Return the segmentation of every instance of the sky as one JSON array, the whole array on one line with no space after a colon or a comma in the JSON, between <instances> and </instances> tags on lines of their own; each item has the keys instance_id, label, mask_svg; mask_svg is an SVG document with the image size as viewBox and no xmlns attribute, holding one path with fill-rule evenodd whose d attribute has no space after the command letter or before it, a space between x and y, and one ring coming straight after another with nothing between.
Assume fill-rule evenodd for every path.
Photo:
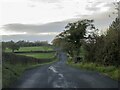
<instances>
[{"instance_id":1,"label":"sky","mask_svg":"<svg viewBox=\"0 0 120 90\"><path fill-rule=\"evenodd\" d=\"M16 41L21 40L38 41L38 40L42 41L46 40L50 42L54 39L56 35L63 31L65 26L67 25L67 23L76 21L84 19L94 19L95 22L94 23L96 27L97 28L102 32L104 32L109 25L110 25L117 15L118 14L113 14L113 12L117 12L115 10L114 2L118 2L120 0L0 0L0 36L2 36L2 41L7 41L12 40Z\"/></svg>"}]
</instances>

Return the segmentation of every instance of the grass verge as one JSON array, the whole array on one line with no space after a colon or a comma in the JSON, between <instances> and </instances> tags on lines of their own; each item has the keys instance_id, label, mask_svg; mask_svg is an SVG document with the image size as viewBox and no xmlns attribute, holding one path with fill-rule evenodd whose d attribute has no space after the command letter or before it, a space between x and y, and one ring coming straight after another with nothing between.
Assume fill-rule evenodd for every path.
<instances>
[{"instance_id":1,"label":"grass verge","mask_svg":"<svg viewBox=\"0 0 120 90\"><path fill-rule=\"evenodd\" d=\"M84 63L86 62L77 63L77 64L73 62L70 60L68 60L67 63L67 65L69 65L76 68L81 69L89 70L94 71L100 72L101 74L106 75L115 80L116 80L120 81L120 67L118 68L114 66L105 66L94 63Z\"/></svg>"}]
</instances>

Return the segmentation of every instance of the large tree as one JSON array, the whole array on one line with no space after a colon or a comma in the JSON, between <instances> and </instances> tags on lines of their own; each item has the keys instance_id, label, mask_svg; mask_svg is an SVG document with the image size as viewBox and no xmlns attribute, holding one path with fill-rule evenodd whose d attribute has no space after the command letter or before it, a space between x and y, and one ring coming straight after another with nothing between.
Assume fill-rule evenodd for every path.
<instances>
[{"instance_id":1,"label":"large tree","mask_svg":"<svg viewBox=\"0 0 120 90\"><path fill-rule=\"evenodd\" d=\"M93 24L93 20L89 20L85 19L83 20L82 20L72 23L68 23L68 25L66 26L64 31L58 35L56 37L54 41L56 40L57 44L58 43L62 42L62 46L60 43L59 45L63 47L62 48L66 51L67 51L68 54L72 56L70 57L74 57L79 56L80 52L80 48L82 43L82 41L85 37L87 30L95 29L95 28Z\"/></svg>"}]
</instances>

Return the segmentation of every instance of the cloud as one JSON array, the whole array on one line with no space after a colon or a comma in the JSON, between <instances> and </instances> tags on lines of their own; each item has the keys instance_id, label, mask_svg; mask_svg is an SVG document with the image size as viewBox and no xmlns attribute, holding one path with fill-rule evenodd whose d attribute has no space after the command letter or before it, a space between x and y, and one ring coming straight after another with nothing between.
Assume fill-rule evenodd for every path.
<instances>
[{"instance_id":1,"label":"cloud","mask_svg":"<svg viewBox=\"0 0 120 90\"><path fill-rule=\"evenodd\" d=\"M96 11L91 15L79 15L75 16L78 17L79 19L79 17L84 19L88 18L86 19L92 19L96 22L94 22L96 27L101 30L101 29L105 29L109 27L109 26L112 22L117 16L117 14L113 14L113 12L117 12L115 11L115 7L113 3L114 2L101 2L102 0L100 2L100 0L97 2L91 2L90 5L89 4L86 8L86 10L92 11ZM105 11L105 8L109 10Z\"/></svg>"},{"instance_id":2,"label":"cloud","mask_svg":"<svg viewBox=\"0 0 120 90\"><path fill-rule=\"evenodd\" d=\"M50 33L54 32L52 33L57 32L61 32L64 28L67 23L65 22L53 22L55 23L50 23L41 25L31 24L24 24L16 23L4 25L2 28L7 31L21 32L25 32L29 34L45 33L51 32Z\"/></svg>"},{"instance_id":3,"label":"cloud","mask_svg":"<svg viewBox=\"0 0 120 90\"><path fill-rule=\"evenodd\" d=\"M113 21L116 17L116 15L112 15L112 12L108 12L104 13L95 15L95 17L93 18L95 21L95 26L101 30L104 29L104 30L108 28L109 26ZM108 16L111 15L111 17Z\"/></svg>"},{"instance_id":4,"label":"cloud","mask_svg":"<svg viewBox=\"0 0 120 90\"><path fill-rule=\"evenodd\" d=\"M81 18L77 17L79 18L74 18L66 20L61 22L57 22L40 25L30 24L8 24L3 26L4 30L11 32L21 33L22 32L26 32L25 34L9 35L3 35L3 38L1 38L5 41L12 40L16 41L21 40L27 40L31 41L42 40L48 40L50 43L52 39L53 40L55 36L64 30L64 28L68 22L72 22L80 20L85 18L86 19L93 19L96 21L94 22L96 27L97 28L101 30L104 30L111 24L115 17L116 16L112 17L109 17L109 14L112 14L109 12L110 13L106 12L105 14L105 12L101 14L96 14L95 16L91 15L92 16L82 16Z\"/></svg>"},{"instance_id":5,"label":"cloud","mask_svg":"<svg viewBox=\"0 0 120 90\"><path fill-rule=\"evenodd\" d=\"M94 15L79 15L75 17L79 17L75 19L77 20L84 19L93 19L94 21L94 23L97 29L98 28L100 30L105 29L103 30L107 29L112 22L114 19L115 21L115 19L117 16L117 14L113 14L114 10L113 8L110 8L110 11L106 12L98 13L100 12L96 13L98 12L94 13Z\"/></svg>"},{"instance_id":6,"label":"cloud","mask_svg":"<svg viewBox=\"0 0 120 90\"><path fill-rule=\"evenodd\" d=\"M4 21L0 23L0 25L3 25L11 23L17 23L30 24L34 24L38 23L43 24L52 22L56 22L64 20L73 18L78 15L94 15L94 13L98 12L107 11L109 6L102 5L102 3L106 3L115 1L115 0L82 0L6 0L2 2L2 7L1 5L2 11L2 21ZM89 1L90 1L92 2L90 3Z\"/></svg>"},{"instance_id":7,"label":"cloud","mask_svg":"<svg viewBox=\"0 0 120 90\"><path fill-rule=\"evenodd\" d=\"M110 12L108 11L111 10L112 7L112 11L114 7L115 8L114 4L112 3L114 2L91 2L93 3L89 3L86 7L85 9L89 11L94 11L95 14L96 12L99 13L97 12L102 13L104 11ZM105 11L105 9L106 9L106 10Z\"/></svg>"},{"instance_id":8,"label":"cloud","mask_svg":"<svg viewBox=\"0 0 120 90\"><path fill-rule=\"evenodd\" d=\"M76 18L67 19L59 22L54 22L40 25L38 24L25 24L17 23L7 24L2 27L4 30L4 32L9 32L7 31L15 33L17 32L20 33L35 34L43 35L54 34L54 35L64 30L64 27L68 24L66 23L77 21L83 19L94 19L95 21L95 26L96 24L97 28L101 29L103 28L107 28L114 19L115 19L116 15L113 15L112 12L114 12L114 8L112 6L109 11L100 13L98 12L94 13L94 15L83 15L79 14L75 16ZM111 3L107 3L103 5L107 6L111 6L113 4ZM100 4L97 3L95 7L96 7ZM111 15L111 17L108 16Z\"/></svg>"}]
</instances>

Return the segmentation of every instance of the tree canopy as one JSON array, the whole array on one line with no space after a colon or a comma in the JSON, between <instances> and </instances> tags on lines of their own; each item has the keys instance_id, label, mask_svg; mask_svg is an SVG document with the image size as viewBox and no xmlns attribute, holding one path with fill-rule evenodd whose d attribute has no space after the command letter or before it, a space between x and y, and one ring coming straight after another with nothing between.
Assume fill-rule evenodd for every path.
<instances>
[{"instance_id":1,"label":"tree canopy","mask_svg":"<svg viewBox=\"0 0 120 90\"><path fill-rule=\"evenodd\" d=\"M58 46L63 47L61 48L69 54L69 56L73 57L78 56L79 56L80 52L79 53L82 42L82 40L85 38L87 30L90 30L95 29L93 22L93 20L89 20L85 19L83 20L82 20L72 23L68 23L68 25L66 26L64 31L58 35L56 37L53 41L53 44Z\"/></svg>"}]
</instances>

